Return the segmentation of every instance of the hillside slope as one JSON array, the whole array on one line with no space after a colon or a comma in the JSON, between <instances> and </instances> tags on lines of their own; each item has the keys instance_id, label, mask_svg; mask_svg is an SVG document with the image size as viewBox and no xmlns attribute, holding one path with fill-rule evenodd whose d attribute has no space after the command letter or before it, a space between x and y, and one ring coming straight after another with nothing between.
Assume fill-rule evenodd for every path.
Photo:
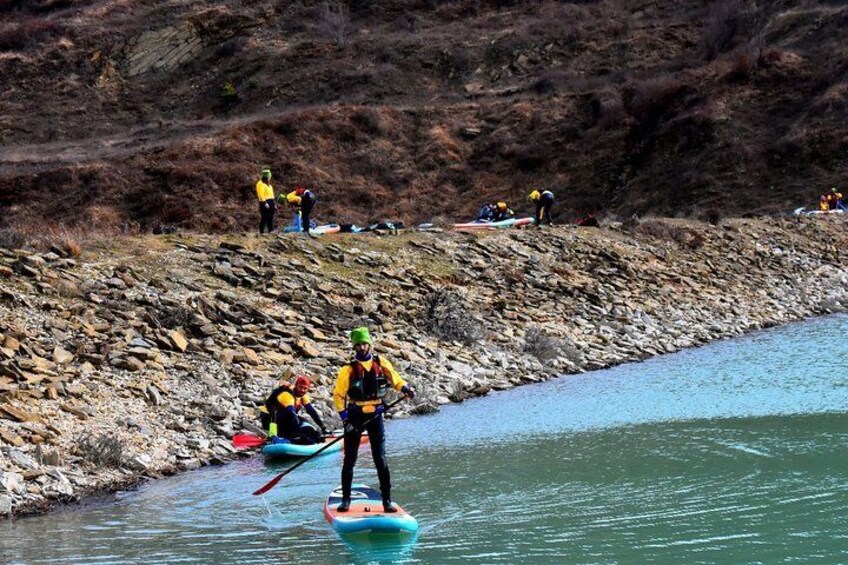
<instances>
[{"instance_id":1,"label":"hillside slope","mask_svg":"<svg viewBox=\"0 0 848 565\"><path fill-rule=\"evenodd\" d=\"M848 145L848 49L848 2L810 0L793 2L604 0L599 2L387 0L338 2L226 1L0 0L0 221L32 226L44 220L108 229L162 224L221 231L254 226L253 185L260 166L273 166L278 190L304 183L319 192L318 219L351 223L380 219L427 220L439 215L467 217L486 199L505 198L520 207L529 188L541 186L557 191L562 221L592 209L618 214L717 215L782 211L813 202L824 189L844 183Z\"/></svg>"}]
</instances>

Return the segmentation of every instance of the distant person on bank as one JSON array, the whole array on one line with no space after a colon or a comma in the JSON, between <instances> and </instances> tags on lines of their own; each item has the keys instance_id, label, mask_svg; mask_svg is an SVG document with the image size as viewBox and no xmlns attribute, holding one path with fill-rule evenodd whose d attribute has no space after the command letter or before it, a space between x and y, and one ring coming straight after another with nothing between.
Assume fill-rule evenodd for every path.
<instances>
[{"instance_id":1,"label":"distant person on bank","mask_svg":"<svg viewBox=\"0 0 848 565\"><path fill-rule=\"evenodd\" d=\"M600 227L599 221L598 221L594 213L590 212L584 216L584 217L577 221L577 226L588 227Z\"/></svg>"},{"instance_id":2,"label":"distant person on bank","mask_svg":"<svg viewBox=\"0 0 848 565\"><path fill-rule=\"evenodd\" d=\"M552 216L552 206L554 202L554 194L548 190L541 191L533 190L528 197L528 200L535 204L534 223L537 228L540 228L543 223L548 223L546 224L553 227Z\"/></svg>"},{"instance_id":3,"label":"distant person on bank","mask_svg":"<svg viewBox=\"0 0 848 565\"><path fill-rule=\"evenodd\" d=\"M259 203L260 221L259 233L262 234L267 227L267 233L273 233L273 222L276 208L273 188L270 182L272 176L270 168L264 168L261 172L261 178L256 184L256 192Z\"/></svg>"},{"instance_id":4,"label":"distant person on bank","mask_svg":"<svg viewBox=\"0 0 848 565\"><path fill-rule=\"evenodd\" d=\"M508 219L512 219L515 215L513 210L509 209L506 202L501 201L496 204L496 208L493 220L495 222L503 221Z\"/></svg>"},{"instance_id":5,"label":"distant person on bank","mask_svg":"<svg viewBox=\"0 0 848 565\"><path fill-rule=\"evenodd\" d=\"M285 198L289 206L300 211L301 219L301 231L308 234L310 227L310 218L311 212L317 200L317 198L312 191L301 187L296 187L293 191L287 194Z\"/></svg>"},{"instance_id":6,"label":"distant person on bank","mask_svg":"<svg viewBox=\"0 0 848 565\"><path fill-rule=\"evenodd\" d=\"M495 216L497 209L497 205L490 203L486 203L481 209L474 221L483 222L491 222Z\"/></svg>"}]
</instances>

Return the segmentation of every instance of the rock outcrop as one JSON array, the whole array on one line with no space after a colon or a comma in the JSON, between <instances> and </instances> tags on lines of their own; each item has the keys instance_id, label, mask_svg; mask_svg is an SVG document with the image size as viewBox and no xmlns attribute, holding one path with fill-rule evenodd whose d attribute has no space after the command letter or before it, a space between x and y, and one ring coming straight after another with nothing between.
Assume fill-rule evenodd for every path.
<instances>
[{"instance_id":1,"label":"rock outcrop","mask_svg":"<svg viewBox=\"0 0 848 565\"><path fill-rule=\"evenodd\" d=\"M371 326L379 349L421 393L394 417L436 410L439 405L560 375L607 367L818 314L842 310L848 298L844 223L813 220L731 220L720 227L658 219L632 229L561 228L481 234L415 233L328 236L317 240L295 235L265 236L172 235L118 240L92 247L78 258L64 256L59 248L46 253L0 250L0 515L40 512L53 504L237 456L230 439L241 430L257 430L256 409L278 379L304 372L313 377L318 408L328 423L338 423L329 398L336 371L350 355L346 333L358 324Z\"/></svg>"}]
</instances>

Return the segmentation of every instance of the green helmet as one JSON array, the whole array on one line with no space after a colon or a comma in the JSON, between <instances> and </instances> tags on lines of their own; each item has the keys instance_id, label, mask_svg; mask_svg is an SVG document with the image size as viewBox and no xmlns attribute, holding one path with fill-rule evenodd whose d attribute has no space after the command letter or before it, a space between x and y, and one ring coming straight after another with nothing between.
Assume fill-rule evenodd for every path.
<instances>
[{"instance_id":1,"label":"green helmet","mask_svg":"<svg viewBox=\"0 0 848 565\"><path fill-rule=\"evenodd\" d=\"M360 327L353 329L350 333L350 338L353 345L357 345L363 343L373 344L373 342L367 327Z\"/></svg>"},{"instance_id":2,"label":"green helmet","mask_svg":"<svg viewBox=\"0 0 848 565\"><path fill-rule=\"evenodd\" d=\"M272 176L270 168L263 168L261 172L261 178L266 179L270 179Z\"/></svg>"}]
</instances>

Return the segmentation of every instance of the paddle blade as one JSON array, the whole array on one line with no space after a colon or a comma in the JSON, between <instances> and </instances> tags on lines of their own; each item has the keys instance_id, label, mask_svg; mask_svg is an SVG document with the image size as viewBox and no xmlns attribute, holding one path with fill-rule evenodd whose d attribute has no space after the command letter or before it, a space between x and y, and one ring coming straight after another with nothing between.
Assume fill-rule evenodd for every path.
<instances>
[{"instance_id":1,"label":"paddle blade","mask_svg":"<svg viewBox=\"0 0 848 565\"><path fill-rule=\"evenodd\" d=\"M243 449L262 446L265 442L265 439L251 434L238 434L233 437L233 445L238 449Z\"/></svg>"},{"instance_id":2,"label":"paddle blade","mask_svg":"<svg viewBox=\"0 0 848 565\"><path fill-rule=\"evenodd\" d=\"M254 496L261 495L270 490L287 474L287 472L283 472L259 489L252 493Z\"/></svg>"}]
</instances>

